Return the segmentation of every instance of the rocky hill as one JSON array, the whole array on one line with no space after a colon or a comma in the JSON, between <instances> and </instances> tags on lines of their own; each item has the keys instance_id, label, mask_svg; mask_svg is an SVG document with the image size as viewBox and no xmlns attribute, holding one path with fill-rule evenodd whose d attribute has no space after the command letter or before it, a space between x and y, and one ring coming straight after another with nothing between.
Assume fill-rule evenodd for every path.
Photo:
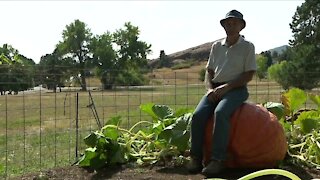
<instances>
[{"instance_id":1,"label":"rocky hill","mask_svg":"<svg viewBox=\"0 0 320 180\"><path fill-rule=\"evenodd\" d=\"M272 54L275 52L279 54L283 53L289 46L287 45L282 45L284 46L280 46L269 50L267 51L270 51L271 55Z\"/></svg>"},{"instance_id":2,"label":"rocky hill","mask_svg":"<svg viewBox=\"0 0 320 180\"><path fill-rule=\"evenodd\" d=\"M177 52L167 55L166 54L166 59L170 62L170 66L187 62L191 61L193 62L198 61L196 62L205 61L208 59L211 47L213 42L208 42L197 46L196 46ZM284 46L280 46L266 51L274 52L275 51L279 54L281 54L283 50L285 50L288 46L286 45L282 45ZM149 65L152 67L159 67L160 62L160 58L158 58L156 59L150 60Z\"/></svg>"},{"instance_id":3,"label":"rocky hill","mask_svg":"<svg viewBox=\"0 0 320 180\"><path fill-rule=\"evenodd\" d=\"M200 60L207 59L209 56L210 50L213 42L208 42L185 50L181 51L169 55L167 56L173 60L180 59L185 59L183 60L189 59Z\"/></svg>"},{"instance_id":4,"label":"rocky hill","mask_svg":"<svg viewBox=\"0 0 320 180\"><path fill-rule=\"evenodd\" d=\"M177 52L167 55L166 55L170 62L171 60L172 64L172 65L185 62L188 61L203 61L208 59L211 47L211 46L213 42L209 42L193 47ZM150 61L149 65L153 67L156 67L159 62L160 59L158 58Z\"/></svg>"}]
</instances>

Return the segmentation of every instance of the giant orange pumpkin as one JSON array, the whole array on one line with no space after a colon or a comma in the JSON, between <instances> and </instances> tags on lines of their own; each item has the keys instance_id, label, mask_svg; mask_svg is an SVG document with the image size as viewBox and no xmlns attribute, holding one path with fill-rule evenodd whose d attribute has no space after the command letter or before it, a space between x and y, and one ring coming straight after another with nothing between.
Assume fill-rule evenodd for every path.
<instances>
[{"instance_id":1,"label":"giant orange pumpkin","mask_svg":"<svg viewBox=\"0 0 320 180\"><path fill-rule=\"evenodd\" d=\"M287 149L287 143L284 131L276 116L271 113L261 105L252 104L248 103L244 103L234 112L230 120L231 121L231 125L228 148L228 158L225 164L229 167L267 168L274 167L277 163L279 161L284 159ZM205 165L209 161L211 153L212 137L212 133L214 120L211 116L206 127L204 146L204 159Z\"/></svg>"}]
</instances>

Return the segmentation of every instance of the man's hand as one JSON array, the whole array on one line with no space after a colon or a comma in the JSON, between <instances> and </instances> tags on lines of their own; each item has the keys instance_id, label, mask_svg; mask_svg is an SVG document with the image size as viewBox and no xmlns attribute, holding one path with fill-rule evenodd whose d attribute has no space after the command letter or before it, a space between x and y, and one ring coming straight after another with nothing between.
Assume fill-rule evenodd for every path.
<instances>
[{"instance_id":1,"label":"man's hand","mask_svg":"<svg viewBox=\"0 0 320 180\"><path fill-rule=\"evenodd\" d=\"M251 81L255 71L251 70L253 71L248 71L243 73L236 79L226 84L221 85L215 88L209 88L206 94L209 100L212 102L221 100L222 98L229 90L246 85L249 81Z\"/></svg>"},{"instance_id":2,"label":"man's hand","mask_svg":"<svg viewBox=\"0 0 320 180\"><path fill-rule=\"evenodd\" d=\"M207 98L208 96L209 101L214 102L214 101L217 102L221 100L225 93L227 93L229 91L229 87L228 84L224 84L222 85L221 85L213 89L209 89L206 94Z\"/></svg>"}]
</instances>

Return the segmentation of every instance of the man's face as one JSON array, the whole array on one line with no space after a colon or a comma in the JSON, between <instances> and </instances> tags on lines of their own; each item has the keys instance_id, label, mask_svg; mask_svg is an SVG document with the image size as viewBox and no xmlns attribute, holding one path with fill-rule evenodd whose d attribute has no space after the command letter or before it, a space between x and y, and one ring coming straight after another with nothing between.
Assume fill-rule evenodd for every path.
<instances>
[{"instance_id":1,"label":"man's face","mask_svg":"<svg viewBox=\"0 0 320 180\"><path fill-rule=\"evenodd\" d=\"M239 19L235 18L230 18L226 19L223 25L224 28L228 36L229 35L235 35L240 34L238 33L242 30L243 26L243 22Z\"/></svg>"}]
</instances>

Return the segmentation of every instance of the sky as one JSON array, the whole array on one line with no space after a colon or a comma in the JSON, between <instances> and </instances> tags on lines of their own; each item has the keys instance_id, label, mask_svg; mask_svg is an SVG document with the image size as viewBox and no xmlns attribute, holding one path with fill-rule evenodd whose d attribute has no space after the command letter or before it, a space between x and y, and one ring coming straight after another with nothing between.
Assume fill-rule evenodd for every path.
<instances>
[{"instance_id":1,"label":"sky","mask_svg":"<svg viewBox=\"0 0 320 180\"><path fill-rule=\"evenodd\" d=\"M112 33L119 29L123 29L125 22L131 22L132 25L139 27L140 33L140 40L152 45L152 54L148 55L148 59L158 58L160 54L160 50L164 50L166 54L170 54L225 37L225 33L220 24L220 20L224 18L227 12L233 9L240 11L243 15L247 25L240 33L255 45L256 54L283 45L287 45L293 34L289 25L296 10L297 6L301 6L304 0L269 0L265 1L259 0L236 1L226 0L186 1L178 0L174 1L166 0L157 1L153 0L136 1L84 0L73 0L69 1L61 0L40 1L16 0L6 1L0 0L0 14L1 18L0 37L0 45L9 44L19 51L20 54L32 59L38 64L42 55L52 53L55 47L62 39L62 33L66 26L72 23L77 19L85 23L94 35L100 35L108 31Z\"/></svg>"}]
</instances>

